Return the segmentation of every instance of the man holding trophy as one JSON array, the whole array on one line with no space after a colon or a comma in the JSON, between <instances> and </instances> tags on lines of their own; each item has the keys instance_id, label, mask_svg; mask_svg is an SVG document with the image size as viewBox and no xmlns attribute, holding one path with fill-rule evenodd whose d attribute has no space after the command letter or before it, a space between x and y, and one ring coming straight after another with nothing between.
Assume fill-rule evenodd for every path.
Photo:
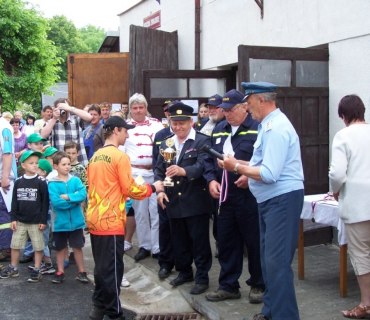
<instances>
[{"instance_id":1,"label":"man holding trophy","mask_svg":"<svg viewBox=\"0 0 370 320\"><path fill-rule=\"evenodd\" d=\"M200 294L208 290L209 280L208 273L211 267L212 259L209 237L209 215L210 197L208 193L204 170L206 162L212 161L208 154L201 150L202 146L210 143L210 138L194 130L192 116L193 108L179 101L173 103L169 108L172 129L174 134L162 142L160 146L160 153L155 170L155 181L160 180L165 182L165 192L159 192L157 198L162 208L166 208L170 220L176 269L180 272L177 277L169 283L175 287L194 280L192 262L196 265L195 284L191 290L190 294Z\"/></svg>"}]
</instances>

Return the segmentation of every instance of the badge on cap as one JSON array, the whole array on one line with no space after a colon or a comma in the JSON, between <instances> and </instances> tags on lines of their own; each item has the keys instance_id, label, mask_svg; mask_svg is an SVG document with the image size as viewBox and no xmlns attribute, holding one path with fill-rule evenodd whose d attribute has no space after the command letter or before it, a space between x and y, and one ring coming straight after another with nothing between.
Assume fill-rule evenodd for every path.
<instances>
[{"instance_id":1,"label":"badge on cap","mask_svg":"<svg viewBox=\"0 0 370 320\"><path fill-rule=\"evenodd\" d=\"M178 109L177 111L176 109L176 114L180 115L184 112L180 109Z\"/></svg>"}]
</instances>

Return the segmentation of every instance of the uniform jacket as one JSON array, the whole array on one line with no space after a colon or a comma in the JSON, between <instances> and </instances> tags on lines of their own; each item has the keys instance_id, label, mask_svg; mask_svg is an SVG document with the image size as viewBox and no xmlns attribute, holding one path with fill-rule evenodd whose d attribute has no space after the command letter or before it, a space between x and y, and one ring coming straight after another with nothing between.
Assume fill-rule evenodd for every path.
<instances>
[{"instance_id":1,"label":"uniform jacket","mask_svg":"<svg viewBox=\"0 0 370 320\"><path fill-rule=\"evenodd\" d=\"M55 217L53 225L54 232L74 231L85 227L85 221L81 206L81 203L85 200L87 195L85 186L84 185L79 178L70 175L66 182L61 180L57 177L53 178L48 184L49 194ZM70 201L65 200L60 197L61 194L68 194Z\"/></svg>"},{"instance_id":2,"label":"uniform jacket","mask_svg":"<svg viewBox=\"0 0 370 320\"><path fill-rule=\"evenodd\" d=\"M253 146L258 134L258 122L252 119L251 115L249 113L244 121L239 127L235 134L231 138L231 142L235 154L235 158L241 160L249 161L253 153ZM211 139L212 141L211 147L223 155L223 148L225 141L231 134L231 125L225 120L224 120L217 124L212 133ZM227 172L228 178L228 195L239 195L251 197L252 196L249 190L236 187L234 183L241 176L232 172ZM213 170L207 170L207 175L206 177L208 182L215 180L221 183L222 174L223 170L218 167L216 158L213 162Z\"/></svg>"},{"instance_id":3,"label":"uniform jacket","mask_svg":"<svg viewBox=\"0 0 370 320\"><path fill-rule=\"evenodd\" d=\"M171 218L182 218L199 215L209 214L210 210L210 196L208 192L207 182L204 177L205 169L205 163L213 160L200 148L205 144L210 144L210 138L196 131L195 140L189 139L186 141L178 158L177 165L185 169L186 173L186 177L171 177L174 182L174 187L167 187L165 190L170 202L166 204L166 210ZM155 170L155 180L164 180L167 166L162 156L159 155ZM165 149L167 147L164 140L159 148Z\"/></svg>"},{"instance_id":4,"label":"uniform jacket","mask_svg":"<svg viewBox=\"0 0 370 320\"><path fill-rule=\"evenodd\" d=\"M166 127L156 133L154 138L153 149L153 157L152 161L153 165L153 169L155 168L159 153L159 148L162 142L174 134L171 131L170 127Z\"/></svg>"}]
</instances>

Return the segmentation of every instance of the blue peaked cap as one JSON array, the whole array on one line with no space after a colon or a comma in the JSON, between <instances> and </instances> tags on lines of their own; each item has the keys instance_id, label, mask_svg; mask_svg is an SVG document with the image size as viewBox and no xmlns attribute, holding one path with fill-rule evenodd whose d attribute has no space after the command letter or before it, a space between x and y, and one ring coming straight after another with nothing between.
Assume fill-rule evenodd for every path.
<instances>
[{"instance_id":1,"label":"blue peaked cap","mask_svg":"<svg viewBox=\"0 0 370 320\"><path fill-rule=\"evenodd\" d=\"M274 84L267 82L242 82L241 85L245 91L245 95L244 100L249 96L253 94L256 94L270 92L275 92L277 88L278 87Z\"/></svg>"}]
</instances>

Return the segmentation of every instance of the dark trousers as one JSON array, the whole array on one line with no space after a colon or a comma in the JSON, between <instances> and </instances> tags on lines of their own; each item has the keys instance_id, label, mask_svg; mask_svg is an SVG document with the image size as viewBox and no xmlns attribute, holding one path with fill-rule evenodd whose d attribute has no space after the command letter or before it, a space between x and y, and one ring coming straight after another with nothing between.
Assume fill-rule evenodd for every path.
<instances>
[{"instance_id":1,"label":"dark trousers","mask_svg":"<svg viewBox=\"0 0 370 320\"><path fill-rule=\"evenodd\" d=\"M104 310L105 314L111 318L119 317L122 313L122 310L120 300L120 286L122 279L124 268L123 260L124 248L124 236L119 235L105 236L101 236L90 234L92 251L95 264L94 272L95 288L92 299L95 307Z\"/></svg>"},{"instance_id":2,"label":"dark trousers","mask_svg":"<svg viewBox=\"0 0 370 320\"><path fill-rule=\"evenodd\" d=\"M219 255L218 257L221 268L219 279L219 288L231 292L236 292L240 288L238 280L242 273L244 246L246 246L248 254L248 267L250 278L245 282L250 286L264 289L264 283L262 273L260 255L260 245L259 222L257 203L253 197L248 201L245 200L245 196L242 197L231 197L221 206L220 213L217 218L218 227L217 230L217 236Z\"/></svg>"},{"instance_id":3,"label":"dark trousers","mask_svg":"<svg viewBox=\"0 0 370 320\"><path fill-rule=\"evenodd\" d=\"M263 275L265 280L266 288L264 298L263 314L270 319L279 320L299 320L299 314L294 287L294 274L292 270L291 265L297 246L298 239L300 215L302 210L304 195L304 190L297 190L273 198L259 204L261 241L261 256Z\"/></svg>"},{"instance_id":4,"label":"dark trousers","mask_svg":"<svg viewBox=\"0 0 370 320\"><path fill-rule=\"evenodd\" d=\"M159 244L160 250L158 258L158 262L160 267L170 270L174 267L174 260L172 240L171 233L170 220L168 216L166 211L159 206L158 205L159 223Z\"/></svg>"},{"instance_id":5,"label":"dark trousers","mask_svg":"<svg viewBox=\"0 0 370 320\"><path fill-rule=\"evenodd\" d=\"M192 266L193 260L196 267L195 282L199 284L208 284L209 280L208 273L212 264L212 256L209 238L209 215L201 215L197 216L175 219L171 219L172 234L176 268L182 275L193 275Z\"/></svg>"}]
</instances>

